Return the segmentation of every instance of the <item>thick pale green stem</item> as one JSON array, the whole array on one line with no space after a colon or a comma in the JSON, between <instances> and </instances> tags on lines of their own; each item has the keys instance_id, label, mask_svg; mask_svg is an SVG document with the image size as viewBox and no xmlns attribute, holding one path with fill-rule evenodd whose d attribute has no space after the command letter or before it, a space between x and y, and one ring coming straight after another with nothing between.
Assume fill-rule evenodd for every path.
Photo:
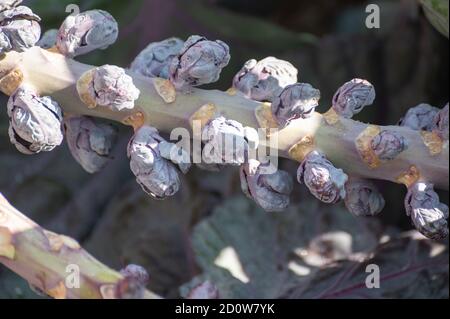
<instances>
[{"instance_id":1,"label":"thick pale green stem","mask_svg":"<svg viewBox=\"0 0 450 319\"><path fill-rule=\"evenodd\" d=\"M56 234L45 230L22 214L9 204L5 198L0 193L0 262L25 279L32 285L54 298L72 298L91 299L116 298L115 289L118 283L124 279L122 275L101 263L80 247L76 241L68 237ZM143 298L154 299L160 297L146 290Z\"/></svg>"},{"instance_id":2,"label":"thick pale green stem","mask_svg":"<svg viewBox=\"0 0 450 319\"><path fill-rule=\"evenodd\" d=\"M52 96L58 101L66 112L96 116L120 122L128 116L139 111L145 115L145 122L165 132L169 132L173 129L179 127L191 129L189 120L198 109L207 104L214 105L217 111L228 118L236 120L247 126L258 128L262 125L255 114L256 110L262 108L263 104L236 95L214 90L193 89L189 94L178 93L175 102L170 104L165 103L154 88L153 81L130 72L135 84L142 91L134 111L114 112L102 107L89 109L80 101L76 88L76 82L82 74L94 66L82 64L58 54L49 52L38 48L33 48L23 53L10 52L0 62L0 75L12 65L16 65L22 70L25 81L34 85L41 94ZM434 183L437 188L448 189L449 182L448 167L449 159L448 142L435 141L431 135L432 144L424 142L424 133L397 126L376 127L377 130L393 130L404 136L410 146L395 159L388 162L383 162L371 167L360 155L356 141L364 135L367 129L373 128L366 124L348 119L323 116L317 113L309 119L293 121L289 126L282 130L272 134L272 141L277 140L277 145L270 143L269 147L276 148L280 156L300 160L298 153L288 152L305 137L314 142L314 148L324 152L335 165L345 170L348 174L368 178L386 180L399 183L406 179L401 177L408 172L413 172L413 180L419 179ZM261 145L266 146L268 142L262 141ZM300 143L300 149L306 148Z\"/></svg>"}]
</instances>

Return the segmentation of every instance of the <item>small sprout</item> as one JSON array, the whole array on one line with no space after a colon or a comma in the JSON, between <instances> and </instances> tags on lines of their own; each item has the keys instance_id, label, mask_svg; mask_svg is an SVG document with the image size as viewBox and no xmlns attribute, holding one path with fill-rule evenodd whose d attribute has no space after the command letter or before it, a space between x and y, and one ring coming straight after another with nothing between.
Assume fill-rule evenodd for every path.
<instances>
[{"instance_id":1,"label":"small sprout","mask_svg":"<svg viewBox=\"0 0 450 319\"><path fill-rule=\"evenodd\" d=\"M28 87L22 86L11 96L8 102L8 115L10 120L9 135L11 141L20 152L29 155L38 153L44 151L50 151L61 144L63 139L62 124L62 113L60 105L49 97L39 97L35 91Z\"/></svg>"},{"instance_id":2,"label":"small sprout","mask_svg":"<svg viewBox=\"0 0 450 319\"><path fill-rule=\"evenodd\" d=\"M222 68L228 65L230 59L229 48L225 43L219 40L214 41L210 41L203 37L194 35L188 38L178 56L172 59L169 70L170 74L170 80L178 90L185 90L191 87L215 82L219 79Z\"/></svg>"},{"instance_id":3,"label":"small sprout","mask_svg":"<svg viewBox=\"0 0 450 319\"><path fill-rule=\"evenodd\" d=\"M58 49L61 54L69 57L73 57L85 54L98 49L104 49L116 42L118 35L118 25L114 18L107 12L102 10L91 10L74 15L69 15L62 24L59 30L56 43Z\"/></svg>"},{"instance_id":4,"label":"small sprout","mask_svg":"<svg viewBox=\"0 0 450 319\"><path fill-rule=\"evenodd\" d=\"M448 218L448 208L445 204L441 203L437 194L434 190L432 184L422 182L418 182L409 187L407 195L405 199L405 206L407 215L411 217L413 223L418 231L428 238L436 240L444 239L449 233L446 219Z\"/></svg>"},{"instance_id":5,"label":"small sprout","mask_svg":"<svg viewBox=\"0 0 450 319\"><path fill-rule=\"evenodd\" d=\"M148 284L149 280L149 275L147 271L141 266L133 264L128 264L125 268L120 270L120 274L125 277L128 278L132 278L136 280L138 282L145 286Z\"/></svg>"},{"instance_id":6,"label":"small sprout","mask_svg":"<svg viewBox=\"0 0 450 319\"><path fill-rule=\"evenodd\" d=\"M282 90L287 86L296 83L297 81L298 70L289 62L272 57L268 57L258 62L253 59L246 62L242 69L237 74L233 80L233 87L241 92L247 97L253 100L260 101L267 101L272 102L275 97L279 96Z\"/></svg>"},{"instance_id":7,"label":"small sprout","mask_svg":"<svg viewBox=\"0 0 450 319\"><path fill-rule=\"evenodd\" d=\"M0 0L0 12L2 12L9 9L16 7L20 4L21 4L23 0Z\"/></svg>"},{"instance_id":8,"label":"small sprout","mask_svg":"<svg viewBox=\"0 0 450 319\"><path fill-rule=\"evenodd\" d=\"M209 281L206 281L196 286L192 289L191 289L186 298L187 299L201 300L202 299L219 299L219 292L216 286Z\"/></svg>"},{"instance_id":9,"label":"small sprout","mask_svg":"<svg viewBox=\"0 0 450 319\"><path fill-rule=\"evenodd\" d=\"M202 154L202 157L205 162L209 164L213 163L216 164L241 165L246 161L250 148L256 148L259 140L255 140L258 135L258 133L251 131L255 129L245 128L239 122L222 117L218 117L207 124L202 131L202 140L205 144Z\"/></svg>"},{"instance_id":10,"label":"small sprout","mask_svg":"<svg viewBox=\"0 0 450 319\"><path fill-rule=\"evenodd\" d=\"M449 104L447 103L445 107L437 113L434 119L434 131L444 140L449 140Z\"/></svg>"},{"instance_id":11,"label":"small sprout","mask_svg":"<svg viewBox=\"0 0 450 319\"><path fill-rule=\"evenodd\" d=\"M37 46L39 46L44 49L49 49L55 46L56 45L56 41L58 34L58 30L56 29L49 29L51 30L47 30L42 36L41 39L37 42Z\"/></svg>"},{"instance_id":12,"label":"small sprout","mask_svg":"<svg viewBox=\"0 0 450 319\"><path fill-rule=\"evenodd\" d=\"M352 178L346 183L345 187L346 191L345 204L347 208L350 212L356 216L374 216L381 212L385 205L385 201L383 197L379 191L373 183L368 180Z\"/></svg>"},{"instance_id":13,"label":"small sprout","mask_svg":"<svg viewBox=\"0 0 450 319\"><path fill-rule=\"evenodd\" d=\"M4 53L12 50L20 52L32 47L37 43L40 37L41 33L39 22L41 19L36 15L28 7L22 6L14 7L0 12L0 53Z\"/></svg>"},{"instance_id":14,"label":"small sprout","mask_svg":"<svg viewBox=\"0 0 450 319\"><path fill-rule=\"evenodd\" d=\"M374 102L376 94L375 95L375 90L372 84L366 80L356 78L346 83L338 89L333 98L332 106L336 113L345 118L352 118L356 114L362 111L363 107L370 105Z\"/></svg>"},{"instance_id":15,"label":"small sprout","mask_svg":"<svg viewBox=\"0 0 450 319\"><path fill-rule=\"evenodd\" d=\"M117 139L117 129L111 125L100 123L93 118L85 116L79 117L71 117L65 120L64 123L66 138L69 148L73 156L77 161L87 172L92 174L98 172L108 164L111 159L111 151Z\"/></svg>"},{"instance_id":16,"label":"small sprout","mask_svg":"<svg viewBox=\"0 0 450 319\"><path fill-rule=\"evenodd\" d=\"M392 160L395 158L408 147L407 142L403 136L396 132L387 130L383 130L377 135L373 139L371 145L372 148L377 157L381 160L387 161Z\"/></svg>"},{"instance_id":17,"label":"small sprout","mask_svg":"<svg viewBox=\"0 0 450 319\"><path fill-rule=\"evenodd\" d=\"M272 105L272 115L276 118L279 125L282 128L288 125L293 120L301 118L309 118L314 112L320 99L320 91L314 88L310 84L304 83L297 83L286 87L279 96L274 99Z\"/></svg>"},{"instance_id":18,"label":"small sprout","mask_svg":"<svg viewBox=\"0 0 450 319\"><path fill-rule=\"evenodd\" d=\"M274 173L264 173L264 166L268 166L270 164L262 164L258 161L254 160L250 160L249 162L241 166L240 174L242 190L246 196L252 199L267 212L277 212L282 211L288 207L290 202L289 196L293 189L293 184L292 177L285 171L278 170Z\"/></svg>"},{"instance_id":19,"label":"small sprout","mask_svg":"<svg viewBox=\"0 0 450 319\"><path fill-rule=\"evenodd\" d=\"M167 197L172 196L179 190L180 184L179 176L175 167L172 163L161 156L159 148L159 144L164 141L156 129L148 126L143 126L138 129L128 145L128 156L130 159L130 166L137 179L137 181L141 186L145 192L157 199L163 199Z\"/></svg>"},{"instance_id":20,"label":"small sprout","mask_svg":"<svg viewBox=\"0 0 450 319\"><path fill-rule=\"evenodd\" d=\"M184 42L177 38L170 38L162 41L149 44L135 59L131 65L131 69L132 71L147 77L169 79L169 67L173 58L177 57L183 47Z\"/></svg>"},{"instance_id":21,"label":"small sprout","mask_svg":"<svg viewBox=\"0 0 450 319\"><path fill-rule=\"evenodd\" d=\"M126 71L120 67L109 65L106 65L92 69L83 74L77 83L77 88L80 98L88 107L93 108L99 105L107 107L114 111L121 111L125 109L133 109L135 101L139 98L140 92L134 84L132 78L124 72Z\"/></svg>"},{"instance_id":22,"label":"small sprout","mask_svg":"<svg viewBox=\"0 0 450 319\"><path fill-rule=\"evenodd\" d=\"M323 154L317 151L313 151L307 155L305 159L300 166L297 173L297 179L299 183L304 183L315 197L324 202L329 204L336 203L346 197L345 184L349 177L340 169L335 168L331 162L327 160Z\"/></svg>"},{"instance_id":23,"label":"small sprout","mask_svg":"<svg viewBox=\"0 0 450 319\"><path fill-rule=\"evenodd\" d=\"M440 110L439 109L428 104L423 103L409 109L405 116L399 121L399 125L405 127L409 127L410 129L417 130L431 131L434 126L434 119L437 114Z\"/></svg>"}]
</instances>

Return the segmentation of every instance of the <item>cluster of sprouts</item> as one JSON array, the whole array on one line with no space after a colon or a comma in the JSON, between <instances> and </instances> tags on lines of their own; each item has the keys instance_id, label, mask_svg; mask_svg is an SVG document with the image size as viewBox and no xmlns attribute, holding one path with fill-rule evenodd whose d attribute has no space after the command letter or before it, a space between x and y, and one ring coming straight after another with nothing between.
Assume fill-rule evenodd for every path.
<instances>
[{"instance_id":1,"label":"cluster of sprouts","mask_svg":"<svg viewBox=\"0 0 450 319\"><path fill-rule=\"evenodd\" d=\"M166 103L171 104L177 94L193 94L193 87L216 82L230 60L230 49L224 42L195 35L185 41L175 38L152 43L139 54L131 64L130 70L110 65L93 68L79 77L76 88L81 102L88 108L105 107L113 112L133 111L141 93L134 83L132 74L154 79L156 89ZM108 163L115 140L115 129L90 117L64 113L62 107L50 97L40 95L30 86L22 84L12 93L8 105L8 115L10 119L10 139L20 152L28 154L50 151L62 143L64 134L74 157L87 172L96 173ZM276 169L267 174L266 161L250 158L248 153L259 144L255 128L245 127L237 121L216 113L202 125L202 155L207 164L240 166L242 191L265 210L270 212L283 211L289 204L289 196L293 188L293 178L286 172ZM82 55L97 49L104 49L118 40L118 24L111 15L101 10L92 10L67 17L59 30L49 30L40 38L39 18L30 9L15 3L3 6L0 15L0 52L23 51L37 45L70 58ZM261 60L249 60L234 77L231 90L246 98L270 105L270 115L280 131L294 121L302 121L313 116L320 99L320 91L308 83L298 82L298 70L290 63L271 56ZM135 132L128 145L128 155L131 169L142 189L158 200L173 196L180 188L179 174L189 172L190 157L185 150L161 137L157 129L142 121L133 121ZM305 185L318 200L330 204L343 201L350 212L357 216L373 216L382 211L385 201L371 181L349 174L334 166L325 153L313 147L302 156L297 175L297 182ZM447 220L448 208L439 201L431 183L417 179L408 184L408 193L405 200L406 211L416 228L428 238L441 239L448 235ZM394 160L410 146L407 138L397 131L386 130L378 131L373 127L362 133L365 143L358 150L362 159L374 166ZM355 78L341 86L333 97L332 106L325 116L329 119L350 119L375 101L374 86L366 80ZM443 143L448 141L448 104L442 110L426 104L421 104L409 110L398 125L429 133ZM233 140L234 149L226 150L220 147L225 139Z\"/></svg>"}]
</instances>

